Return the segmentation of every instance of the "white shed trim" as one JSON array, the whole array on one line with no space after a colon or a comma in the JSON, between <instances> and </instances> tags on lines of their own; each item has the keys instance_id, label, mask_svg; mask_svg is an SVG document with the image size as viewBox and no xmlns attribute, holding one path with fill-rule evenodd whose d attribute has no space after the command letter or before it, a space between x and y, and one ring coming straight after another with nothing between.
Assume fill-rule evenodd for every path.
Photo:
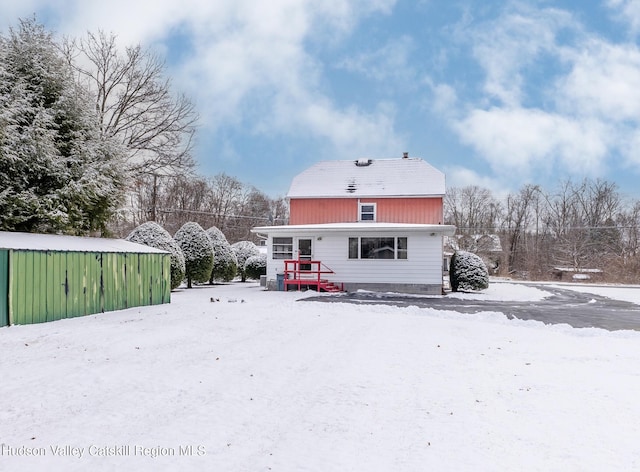
<instances>
[{"instance_id":1,"label":"white shed trim","mask_svg":"<svg viewBox=\"0 0 640 472\"><path fill-rule=\"evenodd\" d=\"M70 236L62 235L29 233L15 232L0 232L0 249L30 250L39 251L62 251L114 253L166 253L168 252L148 246L119 239Z\"/></svg>"}]
</instances>

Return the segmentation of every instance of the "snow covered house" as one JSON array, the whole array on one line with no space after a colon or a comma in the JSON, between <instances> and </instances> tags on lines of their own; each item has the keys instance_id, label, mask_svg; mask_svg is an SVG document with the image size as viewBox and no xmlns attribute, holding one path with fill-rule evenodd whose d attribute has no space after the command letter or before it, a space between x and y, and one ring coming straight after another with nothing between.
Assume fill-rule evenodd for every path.
<instances>
[{"instance_id":1,"label":"snow covered house","mask_svg":"<svg viewBox=\"0 0 640 472\"><path fill-rule=\"evenodd\" d=\"M117 239L95 238L13 232L0 232L0 326L45 322L144 305L170 303L171 276L170 271L170 253L140 244Z\"/></svg>"},{"instance_id":2,"label":"snow covered house","mask_svg":"<svg viewBox=\"0 0 640 472\"><path fill-rule=\"evenodd\" d=\"M442 224L445 175L423 160L409 157L406 153L402 159L363 159L320 162L294 177L287 196L290 208L290 225L256 227L252 231L267 237L267 287L280 289L309 287L324 291L365 289L374 290L389 290L416 293L441 294L443 279L443 236L453 235L456 227Z\"/></svg>"}]
</instances>

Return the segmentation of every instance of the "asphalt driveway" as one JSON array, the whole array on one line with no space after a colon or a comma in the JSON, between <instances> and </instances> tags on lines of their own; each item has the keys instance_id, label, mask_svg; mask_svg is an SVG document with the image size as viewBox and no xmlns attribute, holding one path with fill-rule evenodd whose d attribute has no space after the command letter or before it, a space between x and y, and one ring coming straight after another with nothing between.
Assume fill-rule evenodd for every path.
<instances>
[{"instance_id":1,"label":"asphalt driveway","mask_svg":"<svg viewBox=\"0 0 640 472\"><path fill-rule=\"evenodd\" d=\"M415 306L469 313L475 313L483 311L495 311L504 313L507 317L528 320L535 320L550 324L566 323L575 328L595 327L610 330L640 330L640 305L588 293L584 293L543 285L537 284L531 286L550 292L552 296L540 301L512 301L466 300L446 296L432 298L404 296L400 294L385 294L366 292L357 292L307 298L302 300L328 302L386 304L396 306Z\"/></svg>"}]
</instances>

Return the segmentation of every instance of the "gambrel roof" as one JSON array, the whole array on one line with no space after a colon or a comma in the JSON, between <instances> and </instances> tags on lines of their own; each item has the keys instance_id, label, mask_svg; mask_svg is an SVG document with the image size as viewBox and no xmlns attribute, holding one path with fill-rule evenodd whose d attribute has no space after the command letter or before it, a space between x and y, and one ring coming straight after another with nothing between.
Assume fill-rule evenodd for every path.
<instances>
[{"instance_id":1,"label":"gambrel roof","mask_svg":"<svg viewBox=\"0 0 640 472\"><path fill-rule=\"evenodd\" d=\"M321 161L296 176L293 180L287 198L325 198L348 197L414 197L445 196L445 178L444 174L420 158L405 157L392 159L369 159Z\"/></svg>"}]
</instances>

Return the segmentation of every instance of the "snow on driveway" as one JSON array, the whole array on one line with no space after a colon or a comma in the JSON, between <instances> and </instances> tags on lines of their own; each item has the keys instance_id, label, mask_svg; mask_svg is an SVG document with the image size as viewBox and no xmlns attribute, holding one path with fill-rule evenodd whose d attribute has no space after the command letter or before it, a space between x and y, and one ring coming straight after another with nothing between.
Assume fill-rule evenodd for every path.
<instances>
[{"instance_id":1,"label":"snow on driveway","mask_svg":"<svg viewBox=\"0 0 640 472\"><path fill-rule=\"evenodd\" d=\"M127 470L298 471L554 470L629 470L640 468L640 373L640 333L629 331L612 332L508 319L499 313L462 314L423 308L295 301L306 294L262 291L255 283L196 288L172 293L172 305L144 307L44 324L0 328L0 381L2 396L0 412L0 470L95 471Z\"/></svg>"},{"instance_id":2,"label":"snow on driveway","mask_svg":"<svg viewBox=\"0 0 640 472\"><path fill-rule=\"evenodd\" d=\"M598 295L618 300L625 301L636 304L640 304L640 286L626 286L604 285L598 285L594 284L590 285L580 285L572 284L552 285L551 283L550 287L553 287Z\"/></svg>"}]
</instances>

